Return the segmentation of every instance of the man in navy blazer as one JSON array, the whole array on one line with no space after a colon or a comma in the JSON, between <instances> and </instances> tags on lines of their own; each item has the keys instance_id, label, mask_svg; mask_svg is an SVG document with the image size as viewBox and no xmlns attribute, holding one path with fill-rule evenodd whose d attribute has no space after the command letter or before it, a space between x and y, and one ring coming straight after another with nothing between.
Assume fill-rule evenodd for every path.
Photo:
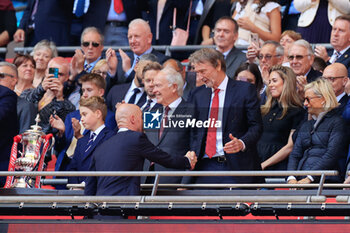
<instances>
[{"instance_id":1,"label":"man in navy blazer","mask_svg":"<svg viewBox=\"0 0 350 233\"><path fill-rule=\"evenodd\" d=\"M13 90L17 82L17 71L16 67L12 64L5 62L0 62L0 171L6 171L8 170L10 154L11 154L11 149L13 142L13 137L17 135L18 131L17 120L17 95ZM1 187L5 184L6 177L0 177L0 185Z\"/></svg>"},{"instance_id":2,"label":"man in navy blazer","mask_svg":"<svg viewBox=\"0 0 350 233\"><path fill-rule=\"evenodd\" d=\"M72 19L72 15L73 3L75 1L69 0L38 0L36 6L36 0L29 0L21 21L19 27L14 36L15 41L18 42L25 41L25 46L34 46L38 42L44 39L50 40L55 42L57 46L69 46L70 38L70 27Z\"/></svg>"},{"instance_id":3,"label":"man in navy blazer","mask_svg":"<svg viewBox=\"0 0 350 233\"><path fill-rule=\"evenodd\" d=\"M121 104L117 106L116 115L116 120L119 127L118 133L102 144L95 151L92 157L90 171L142 171L145 158L165 166L184 169L194 167L196 160L195 152L189 152L183 157L179 156L173 157L154 146L147 138L147 137L142 131L142 112L138 106L131 104ZM86 179L86 184L84 193L87 195L139 195L140 191L140 177L92 177Z\"/></svg>"},{"instance_id":4,"label":"man in navy blazer","mask_svg":"<svg viewBox=\"0 0 350 233\"><path fill-rule=\"evenodd\" d=\"M86 152L88 142L91 134L91 130L87 131L85 135L80 139L78 140L76 148L73 156L68 166L67 170L70 171L88 171L90 166L91 161L91 157L96 148L105 141L107 140L115 134L114 131L109 129L108 127L104 126L100 132L98 134L92 144L90 148ZM79 177L75 176L73 177L69 177L68 179L68 183L77 184L82 182L87 178L85 177Z\"/></svg>"},{"instance_id":5,"label":"man in navy blazer","mask_svg":"<svg viewBox=\"0 0 350 233\"><path fill-rule=\"evenodd\" d=\"M332 28L331 36L330 41L331 44L334 49L332 53L328 54L326 48L323 46L318 45L315 49L315 55L320 57L323 59L329 64L335 63L335 62L344 64L347 68L348 72L348 77L350 77L350 20L350 15L341 15L336 18Z\"/></svg>"},{"instance_id":6,"label":"man in navy blazer","mask_svg":"<svg viewBox=\"0 0 350 233\"><path fill-rule=\"evenodd\" d=\"M123 51L119 48L119 54L122 59L117 59L116 52L111 48L106 51L106 58L110 65L110 73L111 77L115 77L110 82L117 83L127 83L132 81L134 77L135 73L134 68L137 63L142 55L152 53L157 57L157 61L162 64L169 58L162 53L155 50L151 47L152 43L152 35L150 27L148 23L142 19L136 19L131 21L128 28L128 34L129 46L134 56L130 57Z\"/></svg>"},{"instance_id":7,"label":"man in navy blazer","mask_svg":"<svg viewBox=\"0 0 350 233\"><path fill-rule=\"evenodd\" d=\"M195 106L196 112L195 120L204 122L209 120L209 127L197 127L195 131L195 142L192 148L196 148L195 151L198 156L198 162L195 170L204 171L229 171L260 170L256 148L256 144L262 132L262 122L259 101L254 86L246 82L241 82L229 79L225 72L226 68L224 58L220 52L213 49L205 48L194 52L190 57L190 61L193 65L198 78L205 84L193 90L190 100ZM249 183L253 182L253 177L197 177L193 182L200 183Z\"/></svg>"}]
</instances>

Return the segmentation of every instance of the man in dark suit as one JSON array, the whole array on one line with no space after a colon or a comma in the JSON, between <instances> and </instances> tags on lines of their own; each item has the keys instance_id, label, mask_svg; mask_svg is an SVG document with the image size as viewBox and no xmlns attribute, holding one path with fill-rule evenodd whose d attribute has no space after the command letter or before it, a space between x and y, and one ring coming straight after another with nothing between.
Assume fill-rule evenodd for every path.
<instances>
[{"instance_id":1,"label":"man in dark suit","mask_svg":"<svg viewBox=\"0 0 350 233\"><path fill-rule=\"evenodd\" d=\"M176 70L179 74L180 73L183 79L184 83L183 88L183 92L182 97L186 102L192 89L196 87L196 82L195 77L191 76L188 75L188 72L186 72L183 66L180 61L173 59L168 59L163 65L164 68L169 66Z\"/></svg>"},{"instance_id":2,"label":"man in dark suit","mask_svg":"<svg viewBox=\"0 0 350 233\"><path fill-rule=\"evenodd\" d=\"M124 83L131 82L134 77L134 68L137 63L142 55L152 53L157 57L159 63L162 64L169 58L162 53L155 50L151 47L153 36L149 24L145 21L141 19L136 19L130 22L128 30L128 35L129 45L133 54L131 59L126 53L119 49L121 60L117 59L116 52L111 48L106 51L106 58L109 64L110 68L110 73L111 77L115 77L111 80L115 83Z\"/></svg>"},{"instance_id":3,"label":"man in dark suit","mask_svg":"<svg viewBox=\"0 0 350 233\"><path fill-rule=\"evenodd\" d=\"M314 54L311 45L305 40L301 39L294 42L291 46L288 52L288 58L290 66L296 75L298 92L302 99L304 96L304 87L306 84L311 82L322 76L322 73L313 69L312 65L314 61Z\"/></svg>"},{"instance_id":4,"label":"man in dark suit","mask_svg":"<svg viewBox=\"0 0 350 233\"><path fill-rule=\"evenodd\" d=\"M147 137L142 131L142 112L138 106L130 104L121 104L117 106L116 115L116 120L119 127L118 133L102 144L95 151L92 157L90 171L142 171L144 160L146 158L152 161L156 162L165 166L182 169L194 167L196 160L195 152L188 152L185 157L177 156L172 156L155 147L147 138ZM126 177L90 177L86 178L85 195L139 195L140 191L140 177Z\"/></svg>"},{"instance_id":5,"label":"man in dark suit","mask_svg":"<svg viewBox=\"0 0 350 233\"><path fill-rule=\"evenodd\" d=\"M196 128L195 135L196 140L193 146L198 157L198 163L195 170L204 171L228 171L259 170L259 161L256 149L256 144L262 132L262 122L258 98L256 94L256 90L254 86L246 82L240 82L228 78L225 72L226 68L223 55L219 52L213 49L209 49L205 48L197 51L190 56L190 61L193 65L199 79L200 79L206 84L193 90L192 94L190 99L195 106L196 112L195 118L198 121L210 121L209 127ZM193 182L200 183L249 183L253 182L253 177L197 177Z\"/></svg>"},{"instance_id":6,"label":"man in dark suit","mask_svg":"<svg viewBox=\"0 0 350 233\"><path fill-rule=\"evenodd\" d=\"M146 101L141 107L142 112L152 112L157 109L158 109L163 106L162 105L157 103L156 97L154 91L154 78L162 68L162 66L157 62L151 62L144 66L142 70L142 75L144 86L145 93L147 94Z\"/></svg>"},{"instance_id":7,"label":"man in dark suit","mask_svg":"<svg viewBox=\"0 0 350 233\"><path fill-rule=\"evenodd\" d=\"M110 110L115 111L115 105L123 100L128 103L137 104L140 108L146 103L146 99L147 93L145 92L143 78L143 68L148 64L157 60L156 56L152 54L143 54L139 61L135 66L134 78L132 82L113 86L110 90L107 96L107 105Z\"/></svg>"},{"instance_id":8,"label":"man in dark suit","mask_svg":"<svg viewBox=\"0 0 350 233\"><path fill-rule=\"evenodd\" d=\"M186 126L187 121L192 119L194 116L194 106L188 103L181 97L183 92L183 79L180 73L170 67L164 67L154 78L154 92L157 99L157 103L161 104L160 112L162 112L162 117L160 129L147 129L146 134L149 140L158 148L168 153L173 156L181 156L190 150L191 141L192 137L191 132L191 127ZM183 177L160 177L160 183L181 183ZM174 169L170 169L155 163L154 168L155 171L163 171L176 170ZM181 127L180 122L185 123ZM176 122L176 126L172 124Z\"/></svg>"},{"instance_id":9,"label":"man in dark suit","mask_svg":"<svg viewBox=\"0 0 350 233\"><path fill-rule=\"evenodd\" d=\"M161 45L170 45L172 39L172 35L173 17L174 10L176 7L176 28L180 28L186 30L187 26L188 12L190 0L184 0L180 1L176 0L148 0L148 8L144 19L149 22L151 29L152 34L154 35L152 44ZM161 9L161 15L160 12L160 7Z\"/></svg>"},{"instance_id":10,"label":"man in dark suit","mask_svg":"<svg viewBox=\"0 0 350 233\"><path fill-rule=\"evenodd\" d=\"M235 73L237 69L241 64L241 63L246 61L246 56L242 51L237 49L234 45L238 37L238 30L239 26L238 26L237 22L230 17L225 16L222 17L216 22L214 30L214 41L218 51L219 51L223 54L225 58L226 68L226 73L228 77L233 78Z\"/></svg>"},{"instance_id":11,"label":"man in dark suit","mask_svg":"<svg viewBox=\"0 0 350 233\"><path fill-rule=\"evenodd\" d=\"M21 21L19 27L14 36L15 41L18 42L25 41L25 46L34 46L38 42L44 39L50 40L55 42L57 46L70 46L70 27L72 18L73 0L29 0Z\"/></svg>"},{"instance_id":12,"label":"man in dark suit","mask_svg":"<svg viewBox=\"0 0 350 233\"><path fill-rule=\"evenodd\" d=\"M350 39L349 41L350 35L350 15L341 15L336 18L332 30L331 35L330 42L334 49L332 53L328 55L326 48L323 46L316 46L315 51L315 55L322 58L329 64L335 63L335 62L344 64L347 68L348 72L348 77L350 77Z\"/></svg>"},{"instance_id":13,"label":"man in dark suit","mask_svg":"<svg viewBox=\"0 0 350 233\"><path fill-rule=\"evenodd\" d=\"M0 126L0 171L6 171L8 170L10 154L11 154L11 149L13 142L13 137L18 134L17 117L17 95L13 90L17 82L17 71L16 67L12 64L5 62L0 62ZM5 183L6 177L0 177L0 186L2 187Z\"/></svg>"},{"instance_id":14,"label":"man in dark suit","mask_svg":"<svg viewBox=\"0 0 350 233\"><path fill-rule=\"evenodd\" d=\"M338 102L340 104L338 107L339 113L341 116L346 106L349 99L349 97L345 91L345 86L349 79L348 76L348 72L346 67L341 63L336 62L326 67L323 73L323 77L329 81L332 86Z\"/></svg>"}]
</instances>

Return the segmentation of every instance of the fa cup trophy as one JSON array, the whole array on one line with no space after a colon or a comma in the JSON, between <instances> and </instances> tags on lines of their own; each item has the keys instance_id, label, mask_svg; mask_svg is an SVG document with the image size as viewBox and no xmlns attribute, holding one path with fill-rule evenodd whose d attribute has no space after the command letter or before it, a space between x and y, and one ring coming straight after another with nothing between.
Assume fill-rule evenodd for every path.
<instances>
[{"instance_id":1,"label":"fa cup trophy","mask_svg":"<svg viewBox=\"0 0 350 233\"><path fill-rule=\"evenodd\" d=\"M46 152L52 148L54 144L54 139L52 134L45 135L41 128L38 124L40 120L38 114L35 120L36 124L31 126L31 128L23 133L14 137L14 142L11 151L9 166L8 171L22 171L26 172L37 171L42 171L44 164L44 160ZM8 176L5 184L4 188L40 188L41 186L40 179L41 181L41 176L32 177L30 176ZM21 150L17 150L19 142L22 145ZM51 140L51 146L49 145Z\"/></svg>"}]
</instances>

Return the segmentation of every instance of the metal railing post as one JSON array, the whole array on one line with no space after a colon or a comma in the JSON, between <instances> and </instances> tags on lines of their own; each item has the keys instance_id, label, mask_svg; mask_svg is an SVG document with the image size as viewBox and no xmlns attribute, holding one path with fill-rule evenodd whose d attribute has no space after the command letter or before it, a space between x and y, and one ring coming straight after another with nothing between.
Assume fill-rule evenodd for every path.
<instances>
[{"instance_id":1,"label":"metal railing post","mask_svg":"<svg viewBox=\"0 0 350 233\"><path fill-rule=\"evenodd\" d=\"M323 190L323 186L325 181L325 176L324 172L321 176L319 186L317 192L317 196L320 196Z\"/></svg>"},{"instance_id":2,"label":"metal railing post","mask_svg":"<svg viewBox=\"0 0 350 233\"><path fill-rule=\"evenodd\" d=\"M155 178L152 190L151 196L155 196L157 192L159 181L159 173L157 173L155 177Z\"/></svg>"}]
</instances>

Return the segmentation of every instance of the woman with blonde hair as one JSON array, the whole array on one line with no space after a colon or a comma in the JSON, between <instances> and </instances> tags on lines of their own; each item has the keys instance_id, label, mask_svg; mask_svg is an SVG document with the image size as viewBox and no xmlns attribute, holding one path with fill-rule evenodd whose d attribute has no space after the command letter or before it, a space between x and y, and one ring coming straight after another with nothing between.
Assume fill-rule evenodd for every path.
<instances>
[{"instance_id":1,"label":"woman with blonde hair","mask_svg":"<svg viewBox=\"0 0 350 233\"><path fill-rule=\"evenodd\" d=\"M35 45L31 54L33 57L35 61L36 65L35 73L33 82L33 86L36 88L43 80L46 74L45 71L46 73L47 66L49 62L53 57L57 57L58 55L57 49L55 43L51 41L46 40L42 40Z\"/></svg>"},{"instance_id":2,"label":"woman with blonde hair","mask_svg":"<svg viewBox=\"0 0 350 233\"><path fill-rule=\"evenodd\" d=\"M337 182L342 182L344 179L345 165L347 153L346 134L346 124L337 112L338 103L335 94L331 85L327 80L319 79L310 83L305 86L305 96L304 105L308 108L309 120L304 123L299 130L293 150L289 157L288 170L339 170L339 176L332 176L325 178L330 181ZM317 177L313 177L309 175L302 177L297 177L292 176L288 177L287 181L292 184L299 183L305 184L315 181Z\"/></svg>"},{"instance_id":3,"label":"woman with blonde hair","mask_svg":"<svg viewBox=\"0 0 350 233\"><path fill-rule=\"evenodd\" d=\"M263 133L257 145L258 153L261 160L261 166L263 170L286 170L288 161L287 159L293 147L292 135L295 130L303 119L305 112L302 106L302 102L297 92L296 85L296 77L293 71L288 67L278 65L271 68L269 73L269 82L266 91L267 99L265 104L261 106L261 110L263 118Z\"/></svg>"}]
</instances>

